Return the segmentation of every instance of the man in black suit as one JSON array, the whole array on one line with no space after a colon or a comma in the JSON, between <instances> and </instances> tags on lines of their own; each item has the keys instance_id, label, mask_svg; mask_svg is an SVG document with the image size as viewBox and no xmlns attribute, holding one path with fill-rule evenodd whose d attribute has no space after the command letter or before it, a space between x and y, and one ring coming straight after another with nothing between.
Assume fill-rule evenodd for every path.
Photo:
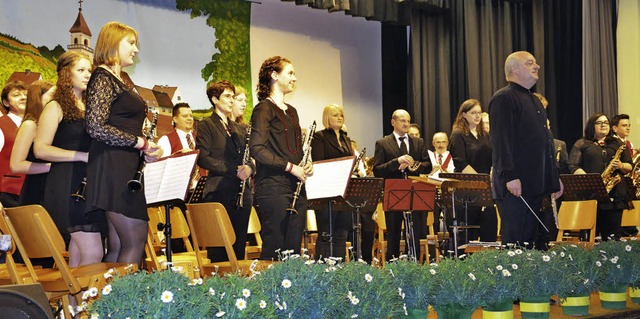
<instances>
[{"instance_id":1,"label":"man in black suit","mask_svg":"<svg viewBox=\"0 0 640 319\"><path fill-rule=\"evenodd\" d=\"M252 205L252 200L250 183L246 183L243 198L243 208L237 208L235 204L239 191L241 181L247 181L255 170L252 162L244 166L242 162L246 144L246 130L241 126L228 118L234 104L235 87L230 82L224 80L208 85L207 94L215 109L212 115L200 123L196 140L196 146L199 151L198 165L209 171L203 194L203 202L219 202L224 206L230 218L236 237L233 247L237 258L244 260L248 223ZM213 261L224 261L228 259L224 248L208 248L208 257Z\"/></svg>"},{"instance_id":2,"label":"man in black suit","mask_svg":"<svg viewBox=\"0 0 640 319\"><path fill-rule=\"evenodd\" d=\"M377 141L375 145L375 162L373 170L375 176L390 179L402 179L409 175L415 176L429 173L432 167L429 158L427 149L422 138L412 138L407 134L410 127L410 115L406 110L398 109L392 113L391 124L394 128L394 132ZM386 259L400 256L400 246L401 228L403 217L401 212L392 211L384 213L387 227L387 246ZM414 231L413 236L416 240L416 258L420 257L420 248L417 242L421 236L422 225L426 223L426 212L413 212L413 219Z\"/></svg>"}]
</instances>

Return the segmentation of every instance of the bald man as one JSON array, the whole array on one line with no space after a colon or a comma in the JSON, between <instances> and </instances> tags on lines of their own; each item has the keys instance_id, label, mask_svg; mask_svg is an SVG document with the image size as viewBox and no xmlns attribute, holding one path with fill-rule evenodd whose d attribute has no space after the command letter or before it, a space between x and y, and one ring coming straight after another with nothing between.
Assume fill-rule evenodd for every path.
<instances>
[{"instance_id":1,"label":"bald man","mask_svg":"<svg viewBox=\"0 0 640 319\"><path fill-rule=\"evenodd\" d=\"M491 120L491 127L493 194L500 212L502 221L502 244L512 243L530 246L534 243L539 224L533 212L539 212L543 198L553 193L556 199L562 195L562 187L556 165L553 139L547 126L547 113L541 102L530 90L538 81L540 67L532 54L525 51L518 51L509 55L505 62L505 74L508 85L495 93L489 104L489 116Z\"/></svg>"}]
</instances>

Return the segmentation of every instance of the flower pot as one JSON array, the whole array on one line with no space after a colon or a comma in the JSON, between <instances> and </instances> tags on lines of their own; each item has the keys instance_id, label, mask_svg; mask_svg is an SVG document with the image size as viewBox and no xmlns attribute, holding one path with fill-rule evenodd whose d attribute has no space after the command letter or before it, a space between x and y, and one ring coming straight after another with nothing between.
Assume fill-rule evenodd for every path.
<instances>
[{"instance_id":1,"label":"flower pot","mask_svg":"<svg viewBox=\"0 0 640 319\"><path fill-rule=\"evenodd\" d=\"M475 309L467 309L461 308L454 306L447 306L449 307L444 307L440 309L436 309L437 314L439 319L471 319L473 313L474 313Z\"/></svg>"},{"instance_id":2,"label":"flower pot","mask_svg":"<svg viewBox=\"0 0 640 319\"><path fill-rule=\"evenodd\" d=\"M519 306L522 318L523 319L549 319L550 306L549 301L551 296L536 296L534 297L523 297L520 302Z\"/></svg>"},{"instance_id":3,"label":"flower pot","mask_svg":"<svg viewBox=\"0 0 640 319\"><path fill-rule=\"evenodd\" d=\"M627 291L627 286L620 286L618 287L601 287L599 290L599 294L601 305L603 309L626 309Z\"/></svg>"},{"instance_id":4,"label":"flower pot","mask_svg":"<svg viewBox=\"0 0 640 319\"><path fill-rule=\"evenodd\" d=\"M407 315L401 318L416 319L426 319L428 315L429 311L428 310L416 309L407 309Z\"/></svg>"},{"instance_id":5,"label":"flower pot","mask_svg":"<svg viewBox=\"0 0 640 319\"><path fill-rule=\"evenodd\" d=\"M589 295L583 296L572 296L561 298L561 302L563 314L573 316L584 316L588 315L589 311L589 306L590 302Z\"/></svg>"},{"instance_id":6,"label":"flower pot","mask_svg":"<svg viewBox=\"0 0 640 319\"><path fill-rule=\"evenodd\" d=\"M513 300L507 300L485 307L483 307L482 312L482 319L514 319L513 312Z\"/></svg>"},{"instance_id":7,"label":"flower pot","mask_svg":"<svg viewBox=\"0 0 640 319\"><path fill-rule=\"evenodd\" d=\"M636 304L640 304L640 288L637 288L629 287L629 294L631 298L632 301Z\"/></svg>"}]
</instances>

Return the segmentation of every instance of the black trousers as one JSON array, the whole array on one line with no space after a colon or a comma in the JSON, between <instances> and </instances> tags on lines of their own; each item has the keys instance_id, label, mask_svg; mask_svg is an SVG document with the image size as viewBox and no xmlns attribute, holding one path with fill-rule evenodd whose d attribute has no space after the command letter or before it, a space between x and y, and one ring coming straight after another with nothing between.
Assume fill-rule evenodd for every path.
<instances>
[{"instance_id":1,"label":"black trousers","mask_svg":"<svg viewBox=\"0 0 640 319\"><path fill-rule=\"evenodd\" d=\"M262 226L261 235L263 239L263 245L260 259L267 260L278 260L279 255L278 251L291 250L296 254L300 254L303 234L306 222L307 208L306 194L301 194L297 201L295 207L299 214L289 214L286 210L291 204L293 197L293 192L285 194L273 194L256 196L254 201L257 212Z\"/></svg>"},{"instance_id":2,"label":"black trousers","mask_svg":"<svg viewBox=\"0 0 640 319\"><path fill-rule=\"evenodd\" d=\"M386 259L389 260L400 256L400 242L402 235L403 212L397 211L385 211L385 218L387 229L387 244ZM412 212L411 217L413 224L413 236L415 243L416 258L420 257L420 249L419 240L422 236L421 232L423 227L419 226L426 224L425 215L417 212Z\"/></svg>"},{"instance_id":3,"label":"black trousers","mask_svg":"<svg viewBox=\"0 0 640 319\"><path fill-rule=\"evenodd\" d=\"M515 244L529 248L533 247L537 236L539 224L536 218L520 197L516 197L509 193L505 198L496 200L497 205L500 212L502 222L501 227L502 244ZM542 203L543 195L536 196L523 196L534 212L539 212Z\"/></svg>"},{"instance_id":4,"label":"black trousers","mask_svg":"<svg viewBox=\"0 0 640 319\"><path fill-rule=\"evenodd\" d=\"M316 210L316 219L318 230L318 239L316 243L316 250L315 255L316 259L331 257L338 257L344 259L346 256L346 244L348 233L351 229L351 212L347 211L337 211L332 208L331 217L331 223L329 220L329 211L328 204L324 203L320 210Z\"/></svg>"},{"instance_id":5,"label":"black trousers","mask_svg":"<svg viewBox=\"0 0 640 319\"><path fill-rule=\"evenodd\" d=\"M247 187L244 194L243 201L243 208L237 209L235 205L237 194L237 190L224 190L208 194L203 199L204 202L219 202L224 206L228 214L237 240L233 244L233 249L238 260L244 259L247 236L248 225L252 202L251 189ZM224 247L208 247L207 250L209 259L213 262L228 261L229 259Z\"/></svg>"}]
</instances>

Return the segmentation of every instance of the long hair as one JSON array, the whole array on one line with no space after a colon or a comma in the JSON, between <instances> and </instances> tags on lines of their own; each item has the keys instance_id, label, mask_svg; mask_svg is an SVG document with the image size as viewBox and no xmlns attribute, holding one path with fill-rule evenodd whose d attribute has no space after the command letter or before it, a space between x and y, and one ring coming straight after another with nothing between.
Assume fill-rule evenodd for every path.
<instances>
[{"instance_id":1,"label":"long hair","mask_svg":"<svg viewBox=\"0 0 640 319\"><path fill-rule=\"evenodd\" d=\"M133 28L120 22L112 21L104 25L100 31L96 42L94 54L94 59L93 63L97 66L103 64L110 66L114 65L119 62L119 46L122 39L130 35L134 35L136 42L136 46L138 43L138 32Z\"/></svg>"},{"instance_id":2,"label":"long hair","mask_svg":"<svg viewBox=\"0 0 640 319\"><path fill-rule=\"evenodd\" d=\"M595 113L590 117L585 125L584 132L584 139L592 141L597 142L595 130L595 124L599 117L604 116L609 123L609 131L605 138L605 142L606 141L613 137L613 131L611 128L611 122L607 115L603 113Z\"/></svg>"},{"instance_id":3,"label":"long hair","mask_svg":"<svg viewBox=\"0 0 640 319\"><path fill-rule=\"evenodd\" d=\"M82 53L75 51L68 51L60 56L57 66L58 79L56 85L56 89L53 100L57 101L60 105L63 112L63 120L69 121L73 121L84 117L84 112L77 107L77 99L73 91L72 74L72 69L81 58L90 61L89 57ZM85 99L85 94L83 91L82 96L82 103Z\"/></svg>"},{"instance_id":4,"label":"long hair","mask_svg":"<svg viewBox=\"0 0 640 319\"><path fill-rule=\"evenodd\" d=\"M274 56L265 60L262 64L260 69L259 74L257 89L257 95L259 102L269 97L271 93L272 87L271 88L272 82L271 73L274 72L279 73L283 70L286 64L292 64L288 59L278 56Z\"/></svg>"},{"instance_id":5,"label":"long hair","mask_svg":"<svg viewBox=\"0 0 640 319\"><path fill-rule=\"evenodd\" d=\"M31 120L37 122L41 114L44 107L42 99L42 96L53 87L53 83L49 81L43 80L39 80L31 83L27 92L27 100L24 117L24 120Z\"/></svg>"},{"instance_id":6,"label":"long hair","mask_svg":"<svg viewBox=\"0 0 640 319\"><path fill-rule=\"evenodd\" d=\"M246 98L247 97L247 91L241 86L235 86L235 92L234 99L240 95L244 94ZM238 116L235 120L236 123L244 125L246 124L244 118L244 114ZM245 109L246 111L246 107L245 105ZM246 100L245 103L246 105ZM235 109L235 104L234 107Z\"/></svg>"},{"instance_id":7,"label":"long hair","mask_svg":"<svg viewBox=\"0 0 640 319\"><path fill-rule=\"evenodd\" d=\"M465 136L470 134L469 124L467 120L463 117L463 113L469 112L471 109L477 105L481 107L481 113L482 111L482 107L479 101L475 99L468 99L461 104L455 120L452 126L452 131L458 130L462 131ZM484 127L484 121L481 119L476 129L478 135L483 135L487 133Z\"/></svg>"}]
</instances>

